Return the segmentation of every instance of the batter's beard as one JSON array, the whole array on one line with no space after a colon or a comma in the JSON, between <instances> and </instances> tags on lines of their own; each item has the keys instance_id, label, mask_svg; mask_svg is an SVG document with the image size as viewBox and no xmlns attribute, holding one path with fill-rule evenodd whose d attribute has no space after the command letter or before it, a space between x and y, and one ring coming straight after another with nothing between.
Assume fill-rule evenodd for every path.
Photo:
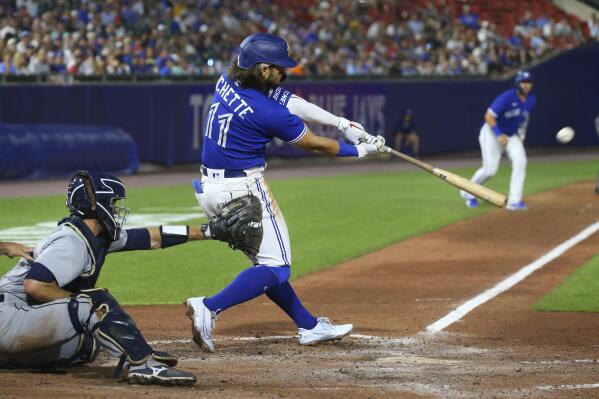
<instances>
[{"instance_id":1,"label":"batter's beard","mask_svg":"<svg viewBox=\"0 0 599 399\"><path fill-rule=\"evenodd\" d=\"M276 83L270 80L265 80L264 83L265 90L262 91L266 92L270 90L270 89L274 89L278 87L280 83Z\"/></svg>"}]
</instances>

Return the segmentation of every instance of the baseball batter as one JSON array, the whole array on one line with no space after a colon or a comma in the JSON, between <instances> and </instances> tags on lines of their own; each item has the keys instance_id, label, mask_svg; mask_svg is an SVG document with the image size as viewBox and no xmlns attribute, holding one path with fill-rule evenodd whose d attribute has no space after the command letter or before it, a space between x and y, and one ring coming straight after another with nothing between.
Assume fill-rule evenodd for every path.
<instances>
[{"instance_id":1,"label":"baseball batter","mask_svg":"<svg viewBox=\"0 0 599 399\"><path fill-rule=\"evenodd\" d=\"M497 173L502 154L504 150L512 161L512 169L508 200L506 209L516 211L528 209L523 200L523 191L526 172L527 159L523 143L526 133L531 111L536 102L536 97L530 93L533 86L533 81L531 73L527 71L519 71L515 79L515 88L505 91L496 98L489 107L485 115L485 122L480 131L479 138L483 165L476 171L471 180L476 183L482 184ZM461 196L466 202L466 206L473 208L480 205L475 197L461 190Z\"/></svg>"},{"instance_id":2,"label":"baseball batter","mask_svg":"<svg viewBox=\"0 0 599 399\"><path fill-rule=\"evenodd\" d=\"M107 255L112 252L164 248L203 238L200 227L169 226L121 230L129 210L121 206L126 194L125 187L119 179L108 174L80 171L73 176L68 185L66 202L71 214L58 223L58 227L35 247L31 257L22 257L16 266L0 279L0 368L67 367L93 362L100 348L121 359L115 375L119 375L124 365L128 371L126 379L132 384L193 385L197 378L191 373L173 369L178 359L167 353L155 351L145 340L135 323L107 290L95 286Z\"/></svg>"},{"instance_id":3,"label":"baseball batter","mask_svg":"<svg viewBox=\"0 0 599 399\"><path fill-rule=\"evenodd\" d=\"M251 194L261 200L263 237L257 254L249 256L252 266L244 270L225 288L214 296L189 298L186 302L195 342L207 351L214 352L212 334L217 315L231 307L265 294L294 321L299 331L299 343L305 345L340 339L353 330L352 324L334 325L326 318L313 316L303 305L290 284L292 257L289 234L282 212L264 178L266 144L276 137L309 151L333 156L360 157L379 152L384 144L382 137L374 137L366 133L359 125L335 116L278 86L286 77L285 68L295 66L296 62L288 56L288 46L285 40L275 35L259 33L249 36L241 43L237 59L218 80L215 87L214 101L207 115L203 143L201 184L196 184L196 197L208 217L218 214L224 203L236 197ZM338 127L353 144L317 136L307 127L304 121L323 123ZM212 233L207 229L204 233L208 239Z\"/></svg>"}]
</instances>

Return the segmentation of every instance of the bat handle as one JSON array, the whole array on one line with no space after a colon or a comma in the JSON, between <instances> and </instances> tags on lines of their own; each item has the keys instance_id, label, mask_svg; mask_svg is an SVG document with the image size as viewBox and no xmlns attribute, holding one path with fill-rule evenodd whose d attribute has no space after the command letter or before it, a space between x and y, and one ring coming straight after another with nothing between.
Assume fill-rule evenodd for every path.
<instances>
[{"instance_id":1,"label":"bat handle","mask_svg":"<svg viewBox=\"0 0 599 399\"><path fill-rule=\"evenodd\" d=\"M393 150L389 147L384 145L381 148L381 152L385 152L389 153Z\"/></svg>"}]
</instances>

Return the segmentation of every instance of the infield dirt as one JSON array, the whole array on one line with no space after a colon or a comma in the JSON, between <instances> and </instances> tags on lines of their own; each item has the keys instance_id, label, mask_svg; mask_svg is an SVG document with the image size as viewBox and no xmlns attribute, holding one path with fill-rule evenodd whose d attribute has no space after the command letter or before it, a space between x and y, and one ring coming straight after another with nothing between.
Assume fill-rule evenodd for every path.
<instances>
[{"instance_id":1,"label":"infield dirt","mask_svg":"<svg viewBox=\"0 0 599 399\"><path fill-rule=\"evenodd\" d=\"M93 366L71 369L61 374L0 372L0 398L42 397L47 398L138 398L192 398L307 397L348 398L381 397L438 397L447 398L532 397L538 398L599 397L599 348L597 340L599 314L536 312L530 306L596 253L599 247L599 233L591 236L511 289L479 307L443 332L431 336L423 333L426 327L462 303L509 276L599 219L599 199L593 192L594 182L583 182L528 198L530 209L525 212L494 211L478 218L454 224L297 280L293 284L307 307L317 314L329 316L337 323L355 323L354 334L337 344L327 344L315 347L299 347L292 323L277 307L263 297L222 313L215 331L216 354L204 354L190 340L190 321L184 317L184 306L143 306L127 308L146 336L158 348L181 356L180 368L197 373L198 383L194 388L172 388L132 386L112 379L114 360L102 355Z\"/></svg>"}]
</instances>

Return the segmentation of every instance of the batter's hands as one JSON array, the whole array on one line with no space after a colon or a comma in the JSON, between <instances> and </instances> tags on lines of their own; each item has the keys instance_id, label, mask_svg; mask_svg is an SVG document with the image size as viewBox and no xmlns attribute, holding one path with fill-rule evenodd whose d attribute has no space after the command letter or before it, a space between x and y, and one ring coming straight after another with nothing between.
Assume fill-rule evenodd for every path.
<instances>
[{"instance_id":1,"label":"batter's hands","mask_svg":"<svg viewBox=\"0 0 599 399\"><path fill-rule=\"evenodd\" d=\"M508 142L508 138L509 138L506 134L502 134L498 136L497 137L497 138L501 146L505 147L506 146Z\"/></svg>"},{"instance_id":2,"label":"batter's hands","mask_svg":"<svg viewBox=\"0 0 599 399\"><path fill-rule=\"evenodd\" d=\"M31 255L34 248L17 243L11 242L5 242L0 244L0 255L4 254L10 258L17 256L22 257L30 261L34 260Z\"/></svg>"},{"instance_id":3,"label":"batter's hands","mask_svg":"<svg viewBox=\"0 0 599 399\"><path fill-rule=\"evenodd\" d=\"M344 118L339 118L339 122L337 128L343 133L345 138L353 144L357 145L363 142L366 142L370 144L374 143L376 139L375 137L367 133L362 125L356 122L350 121Z\"/></svg>"},{"instance_id":4,"label":"batter's hands","mask_svg":"<svg viewBox=\"0 0 599 399\"><path fill-rule=\"evenodd\" d=\"M376 137L372 136L374 139L373 143L363 142L357 145L356 146L358 153L358 158L362 158L368 155L375 154L381 152L385 152L384 148L385 142L384 137L380 135Z\"/></svg>"}]
</instances>

